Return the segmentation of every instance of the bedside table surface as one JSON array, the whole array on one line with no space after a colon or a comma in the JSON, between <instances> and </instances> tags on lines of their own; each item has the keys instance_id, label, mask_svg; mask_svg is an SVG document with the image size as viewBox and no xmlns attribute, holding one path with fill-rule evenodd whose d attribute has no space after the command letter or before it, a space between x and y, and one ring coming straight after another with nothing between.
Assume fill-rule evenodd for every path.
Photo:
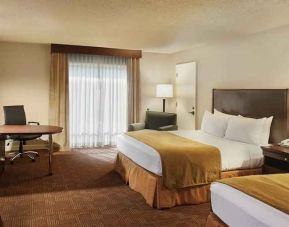
<instances>
[{"instance_id":1,"label":"bedside table surface","mask_svg":"<svg viewBox=\"0 0 289 227\"><path fill-rule=\"evenodd\" d=\"M283 153L289 154L289 149L288 147L284 147L277 144L271 144L273 145L263 146L261 147L264 151L277 153L281 153L285 154Z\"/></svg>"}]
</instances>

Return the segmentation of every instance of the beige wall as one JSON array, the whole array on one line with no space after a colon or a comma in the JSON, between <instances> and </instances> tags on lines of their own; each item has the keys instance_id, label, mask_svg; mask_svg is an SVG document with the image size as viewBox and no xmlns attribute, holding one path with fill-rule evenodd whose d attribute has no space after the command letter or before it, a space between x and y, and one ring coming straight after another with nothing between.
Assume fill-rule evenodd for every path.
<instances>
[{"instance_id":1,"label":"beige wall","mask_svg":"<svg viewBox=\"0 0 289 227\"><path fill-rule=\"evenodd\" d=\"M141 121L143 121L145 116L145 112L148 107L151 110L162 111L162 99L155 97L156 93L156 85L160 83L174 83L175 78L173 56L168 54L146 53L144 52L141 60L140 60L141 88ZM166 112L175 112L175 103L173 99L171 99L166 101Z\"/></svg>"},{"instance_id":2,"label":"beige wall","mask_svg":"<svg viewBox=\"0 0 289 227\"><path fill-rule=\"evenodd\" d=\"M202 117L205 110L211 110L211 97L213 88L289 88L289 26L248 36L238 39L230 41L217 42L198 46L194 48L174 54L175 63L190 61L197 61L197 127L199 127L201 122Z\"/></svg>"},{"instance_id":3,"label":"beige wall","mask_svg":"<svg viewBox=\"0 0 289 227\"><path fill-rule=\"evenodd\" d=\"M42 124L48 124L49 79L50 63L50 45L12 43L0 42L0 118L0 124L4 123L2 105L14 105L19 104L24 105L27 117L27 120L34 121L38 121Z\"/></svg>"},{"instance_id":4,"label":"beige wall","mask_svg":"<svg viewBox=\"0 0 289 227\"><path fill-rule=\"evenodd\" d=\"M197 61L197 127L199 127L204 110L211 110L211 95L213 88L289 88L289 27L281 28L244 37L235 40L210 43L197 46L188 50L172 54L143 53L143 57L140 62L141 80L141 120L144 120L144 114L147 108L162 111L162 101L155 97L155 88L157 83L174 83L175 77L175 64L190 61ZM34 120L39 121L43 124L48 123L48 108L49 68L50 62L49 45L31 44L21 44L0 42L0 106L15 104L25 104L28 120ZM167 111L175 112L175 104L174 100L168 100L167 105ZM0 123L3 123L3 111L0 109Z\"/></svg>"},{"instance_id":5,"label":"beige wall","mask_svg":"<svg viewBox=\"0 0 289 227\"><path fill-rule=\"evenodd\" d=\"M50 61L50 45L1 42L0 42L0 76L1 80L0 87L0 106L7 105L24 104L28 120L38 121L42 124L48 124L49 83ZM162 101L155 97L155 86L159 83L172 83L174 80L174 67L172 55L166 54L144 53L140 63L141 79L141 119L143 120L146 109L149 108L152 110L162 110ZM167 111L175 111L174 100L167 100ZM1 108L0 113L0 123L3 124L3 112Z\"/></svg>"}]
</instances>

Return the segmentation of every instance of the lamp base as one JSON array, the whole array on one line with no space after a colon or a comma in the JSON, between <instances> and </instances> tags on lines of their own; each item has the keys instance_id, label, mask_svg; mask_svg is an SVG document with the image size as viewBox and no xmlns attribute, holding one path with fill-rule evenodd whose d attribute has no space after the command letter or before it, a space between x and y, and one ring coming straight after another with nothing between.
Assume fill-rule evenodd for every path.
<instances>
[{"instance_id":1,"label":"lamp base","mask_svg":"<svg viewBox=\"0 0 289 227\"><path fill-rule=\"evenodd\" d=\"M163 112L165 112L165 101L167 100L163 99Z\"/></svg>"}]
</instances>

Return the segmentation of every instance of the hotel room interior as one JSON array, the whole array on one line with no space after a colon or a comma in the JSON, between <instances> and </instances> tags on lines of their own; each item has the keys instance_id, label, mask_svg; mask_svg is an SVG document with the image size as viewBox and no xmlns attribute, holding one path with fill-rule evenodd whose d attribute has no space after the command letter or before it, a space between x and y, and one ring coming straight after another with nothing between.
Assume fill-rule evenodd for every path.
<instances>
[{"instance_id":1,"label":"hotel room interior","mask_svg":"<svg viewBox=\"0 0 289 227\"><path fill-rule=\"evenodd\" d=\"M289 0L48 0L0 0L0 226L172 226L241 227L289 226L289 124Z\"/></svg>"}]
</instances>

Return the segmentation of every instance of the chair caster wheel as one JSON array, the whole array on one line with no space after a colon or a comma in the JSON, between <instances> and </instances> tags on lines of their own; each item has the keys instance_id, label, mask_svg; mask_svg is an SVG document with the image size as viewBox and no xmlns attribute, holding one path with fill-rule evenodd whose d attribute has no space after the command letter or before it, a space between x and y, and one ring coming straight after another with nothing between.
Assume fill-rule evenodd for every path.
<instances>
[{"instance_id":1,"label":"chair caster wheel","mask_svg":"<svg viewBox=\"0 0 289 227\"><path fill-rule=\"evenodd\" d=\"M32 162L35 162L35 159L32 159Z\"/></svg>"},{"instance_id":2,"label":"chair caster wheel","mask_svg":"<svg viewBox=\"0 0 289 227\"><path fill-rule=\"evenodd\" d=\"M13 165L15 163L12 161L10 161L10 164Z\"/></svg>"},{"instance_id":3,"label":"chair caster wheel","mask_svg":"<svg viewBox=\"0 0 289 227\"><path fill-rule=\"evenodd\" d=\"M36 157L40 157L39 154L36 154Z\"/></svg>"}]
</instances>

